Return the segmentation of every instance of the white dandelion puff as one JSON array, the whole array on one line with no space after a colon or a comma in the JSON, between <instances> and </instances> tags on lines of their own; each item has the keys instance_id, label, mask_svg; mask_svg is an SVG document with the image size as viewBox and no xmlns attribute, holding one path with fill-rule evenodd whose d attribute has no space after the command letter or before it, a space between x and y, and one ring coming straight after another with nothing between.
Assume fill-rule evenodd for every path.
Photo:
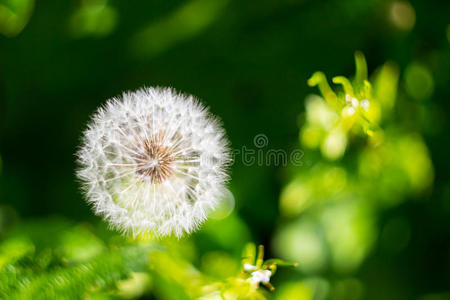
<instances>
[{"instance_id":1,"label":"white dandelion puff","mask_svg":"<svg viewBox=\"0 0 450 300\"><path fill-rule=\"evenodd\" d=\"M92 204L96 214L104 216L115 229L135 235L148 234L159 236L175 235L179 237L194 230L206 219L208 212L214 210L226 190L225 185L227 179L226 166L231 161L226 137L219 121L214 117L192 96L180 94L169 88L145 88L134 92L123 93L122 97L109 100L104 107L98 109L84 134L82 147L77 154L80 167L77 174L82 181L88 202Z\"/></svg>"}]
</instances>

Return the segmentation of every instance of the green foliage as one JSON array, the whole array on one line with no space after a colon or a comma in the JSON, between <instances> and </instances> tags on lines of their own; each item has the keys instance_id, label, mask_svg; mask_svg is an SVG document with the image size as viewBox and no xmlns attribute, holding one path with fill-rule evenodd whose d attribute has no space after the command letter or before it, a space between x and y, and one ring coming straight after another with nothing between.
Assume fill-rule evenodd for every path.
<instances>
[{"instance_id":1,"label":"green foliage","mask_svg":"<svg viewBox=\"0 0 450 300\"><path fill-rule=\"evenodd\" d=\"M278 300L449 299L450 182L448 84L450 80L448 5L445 1L276 0L250 1L231 0L147 1L87 0L66 1L0 0L0 299L27 296L29 286L38 297L51 297L37 286L77 299L197 299L220 300L244 295ZM223 121L233 149L303 149L302 166L246 165L238 157L231 169L230 189L236 200L189 238L177 241L130 241L102 227L83 200L74 176L74 157L81 133L91 112L108 98L142 86L172 86L187 93L198 95ZM241 251L249 241L264 243L267 255L300 263L297 268L280 268L270 281L276 289L271 293L263 286L256 289L248 281L251 275L243 271ZM267 148L253 148L252 139L259 132L268 137ZM357 53L355 72L352 57L354 49L362 49L368 61ZM344 97L352 93L359 103L356 107ZM49 215L63 216L73 222L47 219ZM361 104L366 92L370 102L368 111ZM130 262L134 248L145 253ZM74 282L58 282L59 274Z\"/></svg>"},{"instance_id":2,"label":"green foliage","mask_svg":"<svg viewBox=\"0 0 450 300\"><path fill-rule=\"evenodd\" d=\"M0 294L1 298L22 299L78 299L100 291L115 291L117 281L128 277L131 272L145 269L148 262L148 255L155 247L148 244L130 244L123 242L113 242L106 246L99 238L83 226L74 226L58 219L50 222L34 222L18 229L1 243L0 256Z\"/></svg>"},{"instance_id":3,"label":"green foliage","mask_svg":"<svg viewBox=\"0 0 450 300\"><path fill-rule=\"evenodd\" d=\"M332 90L322 72L316 72L308 81L309 86L318 86L325 102L321 98L311 97L307 104L307 122L301 133L302 142L305 146L313 148L319 146L323 155L332 160L341 158L345 153L350 135L367 135L375 145L381 142L383 133L379 125L383 117L386 118L390 113L396 98L398 75L397 67L391 63L386 63L375 77L373 86L368 80L366 61L362 53L358 52L355 54L356 74L353 82L343 76L333 77L333 83L340 85L341 89L337 94Z\"/></svg>"},{"instance_id":4,"label":"green foliage","mask_svg":"<svg viewBox=\"0 0 450 300\"><path fill-rule=\"evenodd\" d=\"M303 146L313 149L320 148L320 154L310 168L300 168L293 170L293 178L283 190L280 199L280 211L289 221L281 226L275 240L276 251L282 258L302 262L299 268L308 276L299 283L286 286L279 299L288 299L293 291L304 294L300 299L312 299L319 293L311 282L316 276L325 270L331 270L339 279L320 279L332 286L324 294L324 300L340 294L343 298L354 297L353 288L361 289L361 282L351 277L375 247L378 239L377 225L381 213L404 202L412 195L419 195L429 189L433 180L433 168L428 149L419 133L409 130L399 115L393 113L397 99L398 69L392 62L386 63L374 74L372 84L368 81L367 66L363 54L356 52L356 75L352 81L342 76L334 77L332 82L342 87L336 92L329 86L323 73L316 72L308 82L312 86L318 86L322 96L309 96L306 102L306 118L301 130L300 140ZM388 232L410 232L409 222L393 222ZM397 242L408 243L407 239L390 240L394 249ZM352 284L342 285L340 279Z\"/></svg>"},{"instance_id":5,"label":"green foliage","mask_svg":"<svg viewBox=\"0 0 450 300\"><path fill-rule=\"evenodd\" d=\"M6 0L0 2L0 33L8 37L13 37L19 34L24 28L28 22L30 18L34 8L34 0Z\"/></svg>"},{"instance_id":6,"label":"green foliage","mask_svg":"<svg viewBox=\"0 0 450 300\"><path fill-rule=\"evenodd\" d=\"M270 270L269 279L275 273L277 266L296 266L278 259L274 259L263 261L263 247L260 246L257 258L254 244L248 244L243 254L244 262L248 261L255 265L253 269L241 271L242 267L239 260L228 257L225 264L217 264L227 257L227 253L216 253L214 257L216 269L213 276L207 272L212 270L210 264L203 266L207 273L197 267L190 261L195 258L188 254L193 249L190 241L168 240L162 241L140 240L127 240L113 232L102 236L100 229L95 230L86 224L75 224L59 219L46 220L20 224L6 233L0 245L0 297L8 299L88 299L137 298L151 292L166 299L204 299L217 294L222 295L223 299L265 299L265 294L259 286L260 281L253 279L260 270ZM272 289L269 281L261 283Z\"/></svg>"}]
</instances>

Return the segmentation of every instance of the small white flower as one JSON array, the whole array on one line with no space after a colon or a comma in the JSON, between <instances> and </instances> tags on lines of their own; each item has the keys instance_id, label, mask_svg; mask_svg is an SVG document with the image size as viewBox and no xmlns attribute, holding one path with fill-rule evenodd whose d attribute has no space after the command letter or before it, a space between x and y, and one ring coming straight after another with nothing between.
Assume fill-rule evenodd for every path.
<instances>
[{"instance_id":1,"label":"small white flower","mask_svg":"<svg viewBox=\"0 0 450 300\"><path fill-rule=\"evenodd\" d=\"M250 280L253 284L258 285L261 283L269 283L272 272L269 270L265 269L261 269L251 273L251 275Z\"/></svg>"},{"instance_id":2,"label":"small white flower","mask_svg":"<svg viewBox=\"0 0 450 300\"><path fill-rule=\"evenodd\" d=\"M246 271L250 271L258 269L257 268L256 266L246 263L243 265L243 269Z\"/></svg>"},{"instance_id":3,"label":"small white flower","mask_svg":"<svg viewBox=\"0 0 450 300\"><path fill-rule=\"evenodd\" d=\"M124 93L120 98L111 99L95 113L84 135L83 144L77 155L81 168L76 172L81 180L89 203L93 205L96 213L106 218L114 228L133 235L150 233L156 236L163 236L174 234L179 237L196 229L205 219L209 211L213 210L224 193L227 176L225 169L230 160L227 140L219 121L208 112L194 97L180 94L169 88L146 88L133 92Z\"/></svg>"},{"instance_id":4,"label":"small white flower","mask_svg":"<svg viewBox=\"0 0 450 300\"><path fill-rule=\"evenodd\" d=\"M345 107L342 111L342 116L346 117L348 116L352 116L356 111L354 107Z\"/></svg>"},{"instance_id":5,"label":"small white flower","mask_svg":"<svg viewBox=\"0 0 450 300\"><path fill-rule=\"evenodd\" d=\"M368 111L370 106L370 101L368 99L365 99L361 100L361 105L365 111Z\"/></svg>"},{"instance_id":6,"label":"small white flower","mask_svg":"<svg viewBox=\"0 0 450 300\"><path fill-rule=\"evenodd\" d=\"M359 102L357 98L353 97L348 94L346 94L345 97L346 102L351 105L351 106L356 108L357 107L359 106Z\"/></svg>"}]
</instances>

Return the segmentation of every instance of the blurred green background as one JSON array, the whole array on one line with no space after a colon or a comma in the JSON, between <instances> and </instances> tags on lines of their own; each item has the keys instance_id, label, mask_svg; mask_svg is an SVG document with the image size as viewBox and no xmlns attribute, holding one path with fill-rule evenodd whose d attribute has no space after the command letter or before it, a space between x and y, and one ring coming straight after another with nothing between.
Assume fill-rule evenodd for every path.
<instances>
[{"instance_id":1,"label":"blurred green background","mask_svg":"<svg viewBox=\"0 0 450 300\"><path fill-rule=\"evenodd\" d=\"M75 223L102 224L84 201L74 174L76 150L90 114L107 99L142 86L171 86L180 91L196 95L222 119L233 149L254 148L253 138L260 133L268 137L268 149L304 149L303 165L298 167L270 165L245 165L238 158L231 169L230 189L236 199L234 213L224 219L207 223L193 238L198 258L212 251L225 251L237 257L246 241L251 240L266 246L267 257L275 256L299 262L299 269L281 271L273 282L277 289L274 296L283 299L450 299L450 167L448 138L450 53L450 3L446 1L343 0L339 1L288 0L268 1L203 0L181 1L117 1L95 0L60 1L0 0L0 238L15 227L33 220L62 218ZM361 185L359 168L368 175L373 157L368 153L369 167L359 164L362 141L357 139L342 158L329 159L319 151L306 149L304 140L299 140L300 129L311 119L305 111L305 98L318 90L307 86L307 80L317 70L324 71L329 77L337 75L354 76L354 50L360 50L365 54L370 74L387 61L394 62L399 73L397 99L389 123L393 143L378 157L384 162L386 153L398 153L394 161L404 160L406 176L400 166L382 165L378 179L369 178ZM307 198L314 206L291 208L291 203ZM371 205L367 195L377 195L386 205ZM327 200L343 197L345 205L330 205ZM410 186L402 179L412 173Z\"/></svg>"}]
</instances>

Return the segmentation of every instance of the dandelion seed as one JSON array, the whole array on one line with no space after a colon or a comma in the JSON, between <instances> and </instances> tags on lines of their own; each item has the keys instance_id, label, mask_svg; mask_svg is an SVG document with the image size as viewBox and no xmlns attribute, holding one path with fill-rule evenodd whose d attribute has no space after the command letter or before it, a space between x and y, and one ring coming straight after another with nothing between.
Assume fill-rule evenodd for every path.
<instances>
[{"instance_id":1,"label":"dandelion seed","mask_svg":"<svg viewBox=\"0 0 450 300\"><path fill-rule=\"evenodd\" d=\"M225 169L230 160L227 140L219 121L215 118L193 97L180 94L169 88L145 88L132 93L124 93L121 97L110 100L95 113L84 135L83 144L77 155L80 166L77 174L82 181L88 202L92 204L96 213L106 218L113 227L125 233L160 236L175 235L179 237L196 229L206 218L208 213L214 210L226 190L225 185L228 178Z\"/></svg>"}]
</instances>

